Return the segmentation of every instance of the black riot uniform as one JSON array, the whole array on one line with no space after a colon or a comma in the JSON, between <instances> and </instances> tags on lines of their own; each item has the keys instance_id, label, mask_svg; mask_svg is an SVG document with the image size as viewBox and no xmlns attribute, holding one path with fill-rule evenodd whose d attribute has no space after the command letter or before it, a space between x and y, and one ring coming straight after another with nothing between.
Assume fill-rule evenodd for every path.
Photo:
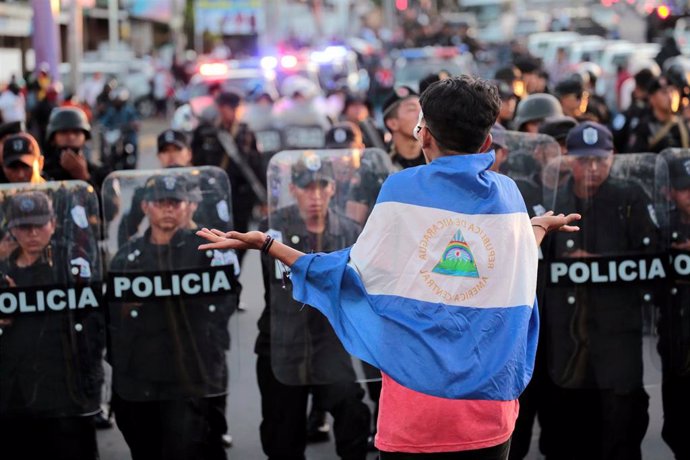
<instances>
[{"instance_id":1,"label":"black riot uniform","mask_svg":"<svg viewBox=\"0 0 690 460\"><path fill-rule=\"evenodd\" d=\"M233 220L235 228L238 232L247 232L254 206L260 203L261 196L257 196L257 188L265 190L266 186L265 171L263 160L257 148L255 135L246 124L237 122L233 126L229 131L217 123L208 123L203 123L195 130L191 146L193 156L192 163L196 166L217 166L226 171L229 177L232 189L232 198ZM225 149L219 138L221 131L229 132L230 136L236 147L237 156L233 158ZM232 97L225 95L227 100L219 98L219 103L232 105L236 108L239 104L239 96ZM239 252L240 259L244 252ZM251 170L251 175L247 174Z\"/></svg>"},{"instance_id":2,"label":"black riot uniform","mask_svg":"<svg viewBox=\"0 0 690 460\"><path fill-rule=\"evenodd\" d=\"M662 398L664 418L662 437L678 459L690 458L690 446L687 441L687 415L690 410L690 319L690 284L684 279L671 280L667 301L661 309L658 327L659 333L658 349L662 360ZM690 224L681 221L679 211L671 214L672 242L684 243L690 240ZM687 254L686 250L679 252Z\"/></svg>"},{"instance_id":3,"label":"black riot uniform","mask_svg":"<svg viewBox=\"0 0 690 460\"><path fill-rule=\"evenodd\" d=\"M494 140L500 140L509 153L507 161L503 163L501 170L507 175L514 179L523 198L530 218L543 214L553 205L545 202L545 196L550 194L544 190L552 190L556 187L558 178L557 171L560 164L560 146L554 139L545 135L531 135L526 133L506 132L499 136L494 136ZM546 397L549 383L546 377L545 342L540 338L532 379L519 398L520 410L512 437L509 460L520 460L528 455L533 436L534 421L538 417L541 429L539 437L541 442L547 438L551 424L549 420L549 409ZM541 313L547 273L542 251L550 246L548 236L541 245L537 281L537 303ZM544 174L544 168L555 170L554 174ZM534 156L542 158L541 163ZM559 122L566 122L560 118ZM540 334L544 331L540 327Z\"/></svg>"},{"instance_id":4,"label":"black riot uniform","mask_svg":"<svg viewBox=\"0 0 690 460\"><path fill-rule=\"evenodd\" d=\"M21 248L16 249L7 259L0 262L0 286L2 292L10 295L18 290L26 292L26 304L38 309L38 295L59 292L55 298L70 304L68 290L73 289L79 299L84 289L90 289L91 295L87 308L58 312L45 312L22 313L12 316L0 316L0 432L2 436L2 458L9 460L48 458L71 460L89 460L99 458L92 416L100 411L100 390L104 379L102 361L105 344L104 317L100 310L97 285L91 286L91 280L100 277L98 263L85 252L76 253L72 244L66 244L64 232L55 233L34 264L24 266L18 263ZM50 206L43 192L31 192L14 196L7 213L10 226L17 217L16 206L22 210L26 221L18 224L42 225L35 218ZM33 202L33 207L25 206L27 201Z\"/></svg>"},{"instance_id":5,"label":"black riot uniform","mask_svg":"<svg viewBox=\"0 0 690 460\"><path fill-rule=\"evenodd\" d=\"M664 417L662 436L678 459L690 459L690 445L687 441L687 415L690 410L690 282L680 277L670 277L666 297L661 309L658 323L659 339L658 348L662 363L662 398ZM687 215L677 207L671 211L669 221L669 234L673 257L683 257L688 255L689 250L680 248L690 242L690 222ZM686 193L690 187L690 157L673 158L669 163L671 188Z\"/></svg>"},{"instance_id":6,"label":"black riot uniform","mask_svg":"<svg viewBox=\"0 0 690 460\"><path fill-rule=\"evenodd\" d=\"M335 420L336 452L343 459L362 459L366 457L370 418L369 409L363 401L364 390L356 381L351 359L338 340L326 318L317 310L303 307L293 299L289 283L283 289L284 279L281 266L268 256L262 256L266 306L258 322L259 332L255 350L258 355L257 373L262 399L261 439L264 452L270 459L303 459L306 445L307 402L309 394L313 394L315 405L331 413ZM356 223L329 209L325 233L318 235L309 233L303 225L297 206L281 209L271 223L273 230L269 230L267 221L262 223L261 230L270 232L289 246L304 252L323 251L327 252L343 248L354 243L361 229ZM333 379L332 375L319 375L318 369L339 369L338 375L346 377L340 382L324 385L293 385L301 379L295 372L301 368L316 370L315 379L325 381ZM293 337L294 341L281 341L279 347L271 332L271 323L280 324L291 330L280 329L283 338ZM319 344L318 349L312 351L310 344ZM310 331L308 338L303 335L305 330ZM280 305L279 311L273 311L276 305ZM276 315L281 315L281 320L277 321ZM288 380L292 385L282 383Z\"/></svg>"},{"instance_id":7,"label":"black riot uniform","mask_svg":"<svg viewBox=\"0 0 690 460\"><path fill-rule=\"evenodd\" d=\"M631 144L629 151L634 152L660 152L668 148L686 148L690 147L689 141L690 141L689 129L686 121L681 116L673 116L671 120L665 123L658 121L654 115L648 110L646 115L641 118L638 125L631 130L630 142Z\"/></svg>"},{"instance_id":8,"label":"black riot uniform","mask_svg":"<svg viewBox=\"0 0 690 460\"><path fill-rule=\"evenodd\" d=\"M542 447L547 458L588 459L639 459L641 443L648 425L648 396L643 388L642 338L643 328L641 291L624 285L548 286L545 295L542 319L550 377L556 387L549 403L553 412L559 414L557 422L549 431L548 445ZM559 192L556 213L581 213L580 232L572 234L555 234L547 258L551 260L580 249L593 254L623 254L650 251L655 247L656 229L651 219L647 199L641 188L634 183L609 177L590 201L585 202L574 195L571 180Z\"/></svg>"},{"instance_id":9,"label":"black riot uniform","mask_svg":"<svg viewBox=\"0 0 690 460\"><path fill-rule=\"evenodd\" d=\"M189 229L178 229L168 244L153 244L149 228L142 237L131 240L119 249L110 266L111 289L117 284L113 279L118 276L163 277L162 284L172 285L172 273L189 273L200 276L205 272L221 269L229 281L230 290L219 292L202 292L193 297L168 291L144 299L114 298L115 288L111 295L110 302L113 379L113 406L119 426L131 450L133 459L225 459L225 452L221 443L220 420L225 415L220 413L216 398L227 393L228 371L226 357L230 344L228 321L238 304L241 287L237 279L236 258L227 258L225 253L217 251L202 252L197 249L202 240ZM167 186L173 199L181 199L189 192L185 177L156 176L147 180L145 200L157 199L158 190Z\"/></svg>"}]
</instances>

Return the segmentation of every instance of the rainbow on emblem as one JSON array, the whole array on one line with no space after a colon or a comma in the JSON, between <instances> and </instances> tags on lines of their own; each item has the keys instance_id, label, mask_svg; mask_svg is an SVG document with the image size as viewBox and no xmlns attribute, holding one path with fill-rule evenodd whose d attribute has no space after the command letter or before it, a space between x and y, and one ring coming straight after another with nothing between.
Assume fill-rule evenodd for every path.
<instances>
[{"instance_id":1,"label":"rainbow on emblem","mask_svg":"<svg viewBox=\"0 0 690 460\"><path fill-rule=\"evenodd\" d=\"M457 230L452 240L448 244L445 249L441 259L431 272L439 274L464 277L479 278L479 274L477 268L471 249L465 240L461 231Z\"/></svg>"}]
</instances>

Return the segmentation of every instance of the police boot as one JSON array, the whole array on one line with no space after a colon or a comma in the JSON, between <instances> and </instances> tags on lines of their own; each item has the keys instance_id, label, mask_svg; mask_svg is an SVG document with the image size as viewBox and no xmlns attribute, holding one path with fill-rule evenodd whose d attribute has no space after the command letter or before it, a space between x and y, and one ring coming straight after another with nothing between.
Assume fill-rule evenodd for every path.
<instances>
[{"instance_id":1,"label":"police boot","mask_svg":"<svg viewBox=\"0 0 690 460\"><path fill-rule=\"evenodd\" d=\"M307 423L307 443L317 443L329 441L330 426L326 419L326 412L320 410L312 409L309 415Z\"/></svg>"}]
</instances>

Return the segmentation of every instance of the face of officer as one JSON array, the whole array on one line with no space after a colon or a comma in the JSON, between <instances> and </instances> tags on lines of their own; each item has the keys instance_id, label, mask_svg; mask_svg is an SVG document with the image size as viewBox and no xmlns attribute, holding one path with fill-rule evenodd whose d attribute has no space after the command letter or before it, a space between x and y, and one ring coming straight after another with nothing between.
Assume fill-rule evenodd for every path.
<instances>
[{"instance_id":1,"label":"face of officer","mask_svg":"<svg viewBox=\"0 0 690 460\"><path fill-rule=\"evenodd\" d=\"M71 129L69 130L63 130L55 132L54 137L54 142L57 147L61 148L68 147L77 150L81 149L85 145L86 141L86 136L83 130L75 129Z\"/></svg>"},{"instance_id":2,"label":"face of officer","mask_svg":"<svg viewBox=\"0 0 690 460\"><path fill-rule=\"evenodd\" d=\"M674 203L676 204L677 208L685 219L685 220L690 219L690 188L680 189L671 188L670 192L670 196Z\"/></svg>"},{"instance_id":3,"label":"face of officer","mask_svg":"<svg viewBox=\"0 0 690 460\"><path fill-rule=\"evenodd\" d=\"M4 173L10 184L11 183L16 183L31 182L33 174L33 165L26 164L22 161L14 161L10 164L3 164L2 167ZM37 157L39 173L43 170L44 162L44 158L42 155Z\"/></svg>"},{"instance_id":4,"label":"face of officer","mask_svg":"<svg viewBox=\"0 0 690 460\"><path fill-rule=\"evenodd\" d=\"M655 112L662 114L670 114L677 110L680 97L678 90L673 86L666 84L662 84L662 86L649 96L649 101L652 108Z\"/></svg>"},{"instance_id":5,"label":"face of officer","mask_svg":"<svg viewBox=\"0 0 690 460\"><path fill-rule=\"evenodd\" d=\"M220 104L218 107L218 111L221 123L225 126L229 126L233 125L236 119L237 113L237 108L233 107L228 104Z\"/></svg>"},{"instance_id":6,"label":"face of officer","mask_svg":"<svg viewBox=\"0 0 690 460\"><path fill-rule=\"evenodd\" d=\"M344 114L347 121L354 123L358 123L366 120L369 116L369 110L365 104L357 103L351 103L348 107Z\"/></svg>"},{"instance_id":7,"label":"face of officer","mask_svg":"<svg viewBox=\"0 0 690 460\"><path fill-rule=\"evenodd\" d=\"M307 225L324 222L327 214L330 202L335 193L335 185L334 181L322 180L317 181L313 181L304 187L300 187L295 184L290 184L290 192L296 199L300 214Z\"/></svg>"},{"instance_id":8,"label":"face of officer","mask_svg":"<svg viewBox=\"0 0 690 460\"><path fill-rule=\"evenodd\" d=\"M22 253L22 255L34 261L49 244L56 227L56 220L53 218L43 225L20 225L15 227L10 230L12 235L16 241Z\"/></svg>"},{"instance_id":9,"label":"face of officer","mask_svg":"<svg viewBox=\"0 0 690 460\"><path fill-rule=\"evenodd\" d=\"M570 156L566 157L571 167L575 189L575 194L579 197L583 198L590 197L595 194L608 177L613 163L613 154L605 156L588 156L584 155Z\"/></svg>"},{"instance_id":10,"label":"face of officer","mask_svg":"<svg viewBox=\"0 0 690 460\"><path fill-rule=\"evenodd\" d=\"M188 148L179 146L175 144L166 144L158 153L158 159L162 168L175 167L183 167L191 164L192 157L191 152Z\"/></svg>"},{"instance_id":11,"label":"face of officer","mask_svg":"<svg viewBox=\"0 0 690 460\"><path fill-rule=\"evenodd\" d=\"M494 144L493 148L495 153L495 160L493 164L489 170L496 172L500 172L500 168L503 163L507 160L509 152L506 148Z\"/></svg>"},{"instance_id":12,"label":"face of officer","mask_svg":"<svg viewBox=\"0 0 690 460\"><path fill-rule=\"evenodd\" d=\"M499 115L499 120L509 121L513 119L516 108L517 100L513 97L509 97L509 98L501 100L501 105Z\"/></svg>"},{"instance_id":13,"label":"face of officer","mask_svg":"<svg viewBox=\"0 0 690 460\"><path fill-rule=\"evenodd\" d=\"M166 233L173 233L180 228L184 227L189 215L189 202L167 198L162 200L146 201L141 202L142 210L149 220L149 224L153 233L159 232Z\"/></svg>"},{"instance_id":14,"label":"face of officer","mask_svg":"<svg viewBox=\"0 0 690 460\"><path fill-rule=\"evenodd\" d=\"M567 94L560 97L560 102L565 116L579 117L582 114L580 109L582 102L582 95L574 94Z\"/></svg>"},{"instance_id":15,"label":"face of officer","mask_svg":"<svg viewBox=\"0 0 690 460\"><path fill-rule=\"evenodd\" d=\"M387 128L395 135L401 135L414 140L413 133L419 119L419 115L421 111L421 106L417 97L410 97L400 102L393 115L385 121Z\"/></svg>"}]
</instances>

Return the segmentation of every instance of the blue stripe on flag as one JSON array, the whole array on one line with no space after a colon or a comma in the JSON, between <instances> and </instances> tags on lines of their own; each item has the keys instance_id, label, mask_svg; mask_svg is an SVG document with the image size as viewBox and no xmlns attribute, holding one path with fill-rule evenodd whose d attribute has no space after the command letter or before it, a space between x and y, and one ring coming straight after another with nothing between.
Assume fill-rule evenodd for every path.
<instances>
[{"instance_id":1,"label":"blue stripe on flag","mask_svg":"<svg viewBox=\"0 0 690 460\"><path fill-rule=\"evenodd\" d=\"M524 389L531 378L536 350L539 320L536 306L518 306L506 308L479 308L459 307L419 301L395 296L369 295L355 270L347 264L349 260L349 249L327 254L311 254L300 257L292 267L293 295L295 299L319 309L329 320L342 343L349 353L379 368L400 384L415 391L444 398L507 401L516 399Z\"/></svg>"},{"instance_id":2,"label":"blue stripe on flag","mask_svg":"<svg viewBox=\"0 0 690 460\"><path fill-rule=\"evenodd\" d=\"M378 198L377 203L392 201L446 210L463 214L503 214L526 212L524 201L514 181L506 176L486 170L494 159L493 152L469 155L459 155L437 158L431 164L407 169L392 175L384 182ZM460 195L463 200L457 200Z\"/></svg>"}]
</instances>

